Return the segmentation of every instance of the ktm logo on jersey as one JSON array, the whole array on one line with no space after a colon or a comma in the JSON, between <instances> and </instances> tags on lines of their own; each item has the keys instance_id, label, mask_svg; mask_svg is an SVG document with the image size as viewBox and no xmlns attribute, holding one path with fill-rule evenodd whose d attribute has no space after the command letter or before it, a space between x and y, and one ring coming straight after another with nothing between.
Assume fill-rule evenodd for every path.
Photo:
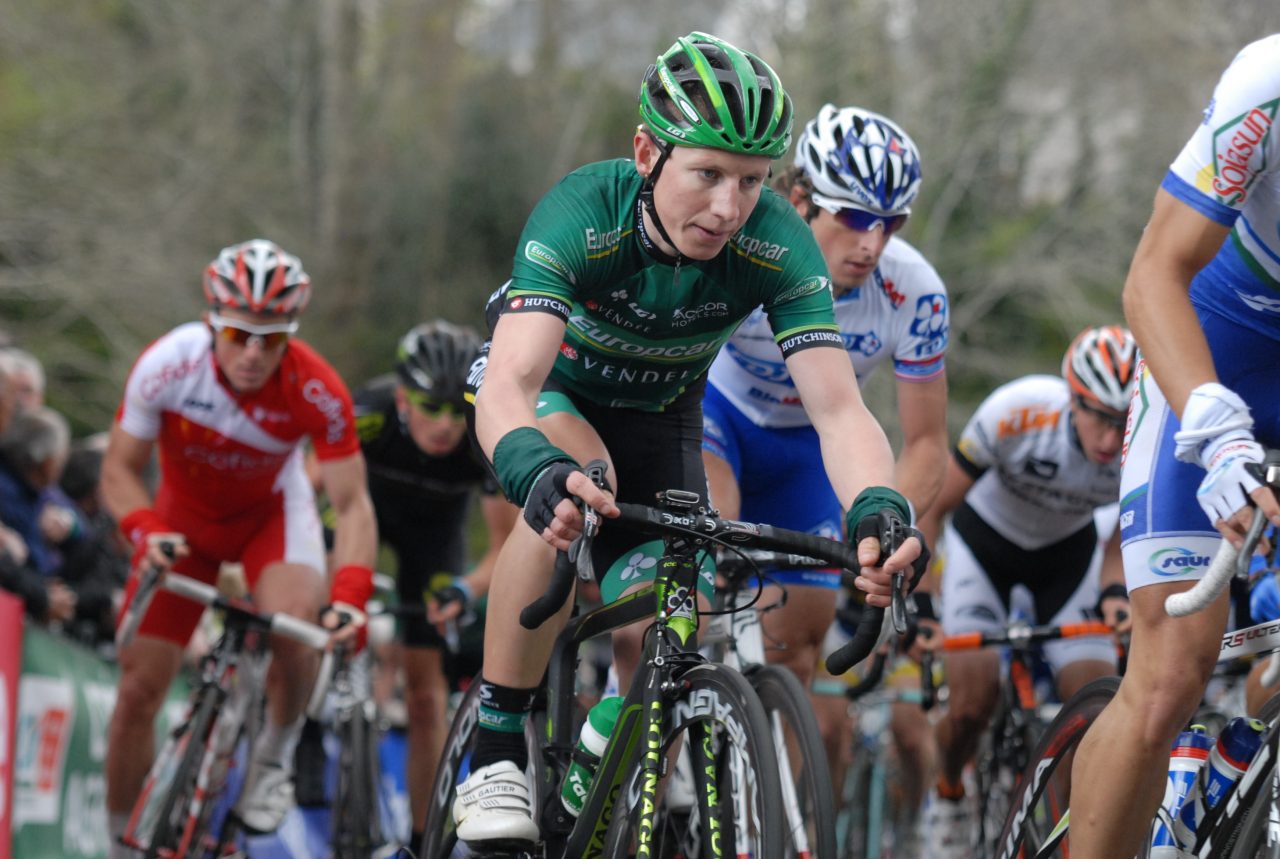
<instances>
[{"instance_id":1,"label":"ktm logo on jersey","mask_svg":"<svg viewBox=\"0 0 1280 859\"><path fill-rule=\"evenodd\" d=\"M1050 411L1039 407L1014 409L1008 417L999 421L997 429L997 437L1001 439L1043 429L1056 427L1061 415L1061 410L1054 410Z\"/></svg>"}]
</instances>

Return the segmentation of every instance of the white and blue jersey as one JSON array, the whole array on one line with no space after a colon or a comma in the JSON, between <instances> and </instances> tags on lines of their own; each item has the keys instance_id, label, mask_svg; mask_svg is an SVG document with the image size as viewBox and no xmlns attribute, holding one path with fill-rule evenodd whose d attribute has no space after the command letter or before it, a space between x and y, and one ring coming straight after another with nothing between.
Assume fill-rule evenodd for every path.
<instances>
[{"instance_id":1,"label":"white and blue jersey","mask_svg":"<svg viewBox=\"0 0 1280 859\"><path fill-rule=\"evenodd\" d=\"M704 405L704 449L731 464L741 492L741 518L835 538L840 537L844 515L824 470L818 439L763 312L757 309L742 323L712 364ZM950 326L946 288L935 270L916 249L900 238L890 237L876 269L862 285L835 299L835 318L861 387L879 365L892 361L897 378L908 381L929 381L942 376ZM780 581L836 588L840 584L837 575L795 571L774 575Z\"/></svg>"},{"instance_id":2,"label":"white and blue jersey","mask_svg":"<svg viewBox=\"0 0 1280 859\"><path fill-rule=\"evenodd\" d=\"M1161 188L1204 216L1232 229L1217 256L1192 280L1190 297L1206 336L1220 381L1246 401L1255 421L1254 434L1263 445L1280 445L1280 322L1280 135L1274 129L1280 104L1280 33L1247 45L1223 73L1201 123L1168 171ZM1128 589L1155 583L1200 579L1221 539L1194 498L1204 469L1175 460L1173 437L1180 423L1144 366L1130 414L1121 491L1121 529Z\"/></svg>"}]
</instances>

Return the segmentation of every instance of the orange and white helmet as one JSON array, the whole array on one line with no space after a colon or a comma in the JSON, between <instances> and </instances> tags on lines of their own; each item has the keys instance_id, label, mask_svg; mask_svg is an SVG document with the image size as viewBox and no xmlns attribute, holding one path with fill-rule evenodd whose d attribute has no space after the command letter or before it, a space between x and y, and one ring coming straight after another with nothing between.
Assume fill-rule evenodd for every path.
<instances>
[{"instance_id":1,"label":"orange and white helmet","mask_svg":"<svg viewBox=\"0 0 1280 859\"><path fill-rule=\"evenodd\" d=\"M214 308L237 308L256 313L297 314L305 308L310 298L311 283L298 258L286 252L273 242L262 239L253 239L223 249L205 269L203 281L204 292L207 303Z\"/></svg>"},{"instance_id":2,"label":"orange and white helmet","mask_svg":"<svg viewBox=\"0 0 1280 859\"><path fill-rule=\"evenodd\" d=\"M1126 412L1137 378L1137 344L1131 332L1122 326L1110 325L1085 329L1074 340L1063 358L1062 373L1074 394L1096 401L1105 407L1118 412Z\"/></svg>"}]
</instances>

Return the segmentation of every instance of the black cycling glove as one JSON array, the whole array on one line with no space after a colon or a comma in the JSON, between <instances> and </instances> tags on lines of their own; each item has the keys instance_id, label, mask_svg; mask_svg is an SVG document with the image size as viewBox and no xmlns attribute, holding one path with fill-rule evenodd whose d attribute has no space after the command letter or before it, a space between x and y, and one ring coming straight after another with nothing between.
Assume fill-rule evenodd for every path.
<instances>
[{"instance_id":1,"label":"black cycling glove","mask_svg":"<svg viewBox=\"0 0 1280 859\"><path fill-rule=\"evenodd\" d=\"M562 500L576 498L567 490L567 480L569 475L583 470L573 462L555 462L545 468L534 480L529 491L523 512L524 519L537 534L541 535L555 518L555 509Z\"/></svg>"}]
</instances>

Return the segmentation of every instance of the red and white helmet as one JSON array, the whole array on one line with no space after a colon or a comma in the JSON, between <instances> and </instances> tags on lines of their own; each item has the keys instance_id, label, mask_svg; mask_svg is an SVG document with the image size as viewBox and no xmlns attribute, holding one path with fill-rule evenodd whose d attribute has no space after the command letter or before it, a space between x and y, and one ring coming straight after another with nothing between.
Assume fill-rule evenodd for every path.
<instances>
[{"instance_id":1,"label":"red and white helmet","mask_svg":"<svg viewBox=\"0 0 1280 859\"><path fill-rule=\"evenodd\" d=\"M236 308L258 313L297 314L305 308L310 298L311 283L298 258L286 252L273 242L262 239L253 239L223 249L205 269L203 283L206 302L213 307Z\"/></svg>"},{"instance_id":2,"label":"red and white helmet","mask_svg":"<svg viewBox=\"0 0 1280 859\"><path fill-rule=\"evenodd\" d=\"M1062 374L1075 394L1094 400L1107 408L1120 412L1126 411L1137 380L1137 344L1129 329L1116 325L1086 328L1074 339L1063 359Z\"/></svg>"}]
</instances>

